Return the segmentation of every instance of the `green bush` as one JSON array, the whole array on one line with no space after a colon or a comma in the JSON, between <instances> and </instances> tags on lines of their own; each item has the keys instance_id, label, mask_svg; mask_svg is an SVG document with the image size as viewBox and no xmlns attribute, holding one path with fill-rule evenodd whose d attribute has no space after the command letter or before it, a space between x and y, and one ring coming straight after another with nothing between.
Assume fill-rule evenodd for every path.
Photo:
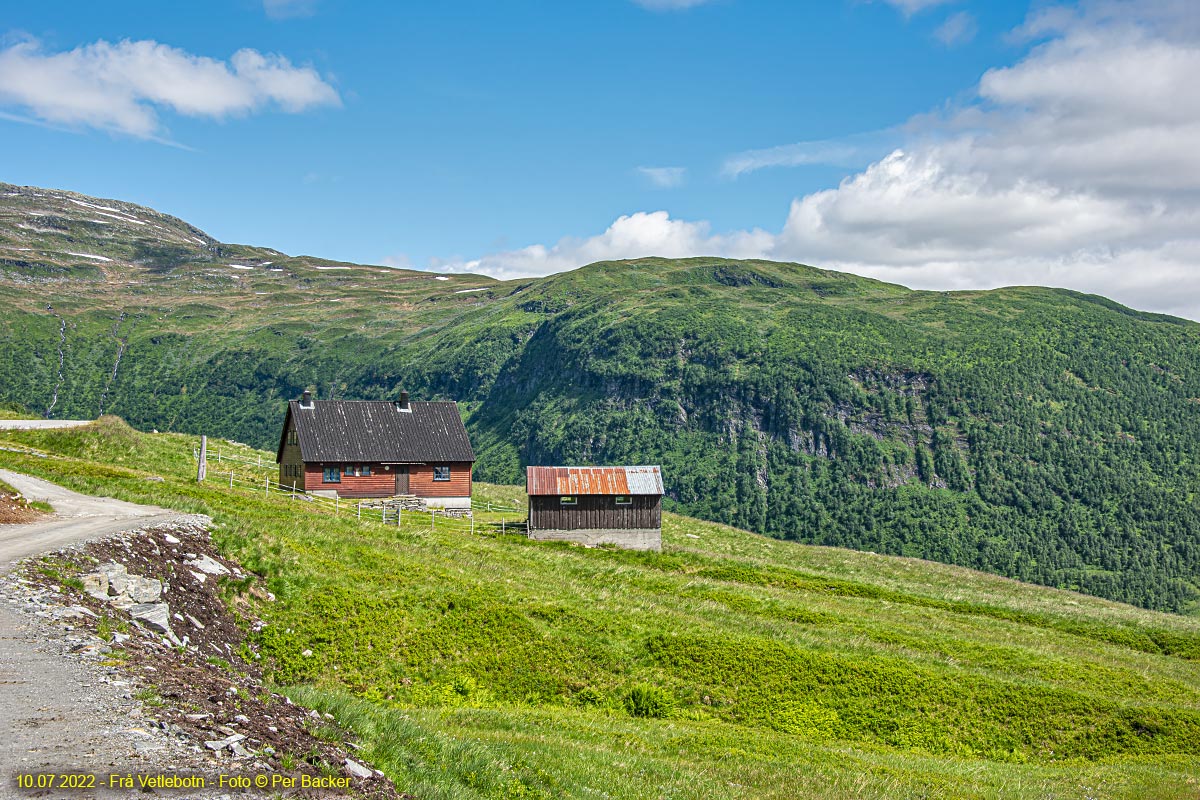
<instances>
[{"instance_id":1,"label":"green bush","mask_svg":"<svg viewBox=\"0 0 1200 800\"><path fill-rule=\"evenodd\" d=\"M638 684L631 688L624 697L624 706L631 716L647 718L667 718L675 705L673 699L658 687L648 684Z\"/></svg>"}]
</instances>

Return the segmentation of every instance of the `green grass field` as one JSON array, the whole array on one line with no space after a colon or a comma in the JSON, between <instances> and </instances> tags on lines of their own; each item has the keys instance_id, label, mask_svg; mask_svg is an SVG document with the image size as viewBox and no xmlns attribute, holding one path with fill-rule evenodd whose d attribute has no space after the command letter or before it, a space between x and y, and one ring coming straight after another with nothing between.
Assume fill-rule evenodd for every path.
<instances>
[{"instance_id":1,"label":"green grass field","mask_svg":"<svg viewBox=\"0 0 1200 800\"><path fill-rule=\"evenodd\" d=\"M498 534L487 522L522 519L521 512L477 514L475 532L415 515L399 527L332 513L323 507L245 488L230 488L216 469L205 484L195 483L191 436L141 434L108 417L90 428L1 434L0 447L35 449L48 457L0 449L0 466L46 477L77 489L212 515L221 550L265 578L277 601L256 606L269 625L251 640L273 681L293 698L334 714L361 739L363 755L421 798L543 797L1090 798L1196 798L1200 787L1200 622L928 562L788 543L672 514L665 516L663 554L592 550ZM518 508L524 496L516 487L476 485L476 500ZM222 453L256 460L260 451L221 442ZM222 464L239 478L261 480L266 470Z\"/></svg>"}]
</instances>

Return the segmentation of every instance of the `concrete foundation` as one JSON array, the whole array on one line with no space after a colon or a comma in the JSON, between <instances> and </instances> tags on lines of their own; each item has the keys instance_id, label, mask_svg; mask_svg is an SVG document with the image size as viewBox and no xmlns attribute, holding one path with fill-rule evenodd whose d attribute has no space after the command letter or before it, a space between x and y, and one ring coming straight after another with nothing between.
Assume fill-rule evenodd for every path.
<instances>
[{"instance_id":1,"label":"concrete foundation","mask_svg":"<svg viewBox=\"0 0 1200 800\"><path fill-rule=\"evenodd\" d=\"M471 499L468 495L464 497L428 497L422 498L427 508L433 508L451 510L469 511L471 508Z\"/></svg>"},{"instance_id":2,"label":"concrete foundation","mask_svg":"<svg viewBox=\"0 0 1200 800\"><path fill-rule=\"evenodd\" d=\"M534 529L529 532L529 538L539 541L570 541L590 547L605 545L613 545L623 549L661 551L661 529L599 529L553 530Z\"/></svg>"}]
</instances>

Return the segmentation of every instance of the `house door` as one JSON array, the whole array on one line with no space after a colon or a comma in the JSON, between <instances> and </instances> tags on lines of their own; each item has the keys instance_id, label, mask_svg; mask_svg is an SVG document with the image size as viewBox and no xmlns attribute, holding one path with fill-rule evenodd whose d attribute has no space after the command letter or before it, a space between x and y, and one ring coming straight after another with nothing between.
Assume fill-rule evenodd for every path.
<instances>
[{"instance_id":1,"label":"house door","mask_svg":"<svg viewBox=\"0 0 1200 800\"><path fill-rule=\"evenodd\" d=\"M398 495L404 495L409 493L409 467L405 465L396 467L395 484L395 493Z\"/></svg>"}]
</instances>

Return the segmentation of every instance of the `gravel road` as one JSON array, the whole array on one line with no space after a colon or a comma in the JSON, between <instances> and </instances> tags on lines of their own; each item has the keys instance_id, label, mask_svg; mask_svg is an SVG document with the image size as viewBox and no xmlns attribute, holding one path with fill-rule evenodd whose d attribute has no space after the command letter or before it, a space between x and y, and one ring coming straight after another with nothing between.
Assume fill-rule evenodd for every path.
<instances>
[{"instance_id":1,"label":"gravel road","mask_svg":"<svg viewBox=\"0 0 1200 800\"><path fill-rule=\"evenodd\" d=\"M97 673L92 667L61 656L62 643L52 641L20 611L22 599L11 595L0 606L0 798L57 797L59 793L20 792L16 787L15 775L66 770L104 775L153 766L158 745L154 732L137 727L138 705L119 682ZM120 531L161 523L181 516L163 509L82 495L39 479L0 469L0 478L31 499L47 501L57 513L48 521L22 525L0 525L0 581L19 559ZM109 796L100 792L74 791L62 795L80 798Z\"/></svg>"},{"instance_id":2,"label":"gravel road","mask_svg":"<svg viewBox=\"0 0 1200 800\"><path fill-rule=\"evenodd\" d=\"M52 420L35 419L31 420L0 420L0 430L25 430L71 428L91 424L90 420Z\"/></svg>"},{"instance_id":3,"label":"gravel road","mask_svg":"<svg viewBox=\"0 0 1200 800\"><path fill-rule=\"evenodd\" d=\"M149 526L180 516L166 509L129 503L111 498L95 497L80 494L40 479L0 469L0 480L14 487L28 499L47 502L55 509L55 515L47 521L21 525L0 525L0 574L8 571L16 560L135 527Z\"/></svg>"}]
</instances>

